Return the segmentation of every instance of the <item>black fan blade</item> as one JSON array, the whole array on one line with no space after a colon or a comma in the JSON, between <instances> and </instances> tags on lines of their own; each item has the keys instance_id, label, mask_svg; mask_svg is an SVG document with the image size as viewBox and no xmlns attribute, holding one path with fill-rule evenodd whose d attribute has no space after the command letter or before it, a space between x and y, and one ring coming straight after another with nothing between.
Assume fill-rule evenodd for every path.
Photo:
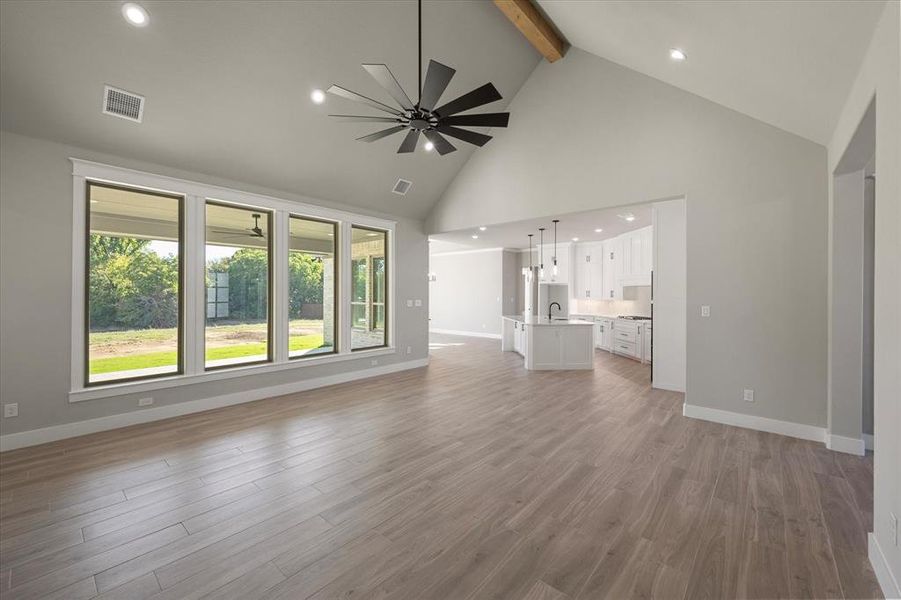
<instances>
[{"instance_id":1,"label":"black fan blade","mask_svg":"<svg viewBox=\"0 0 901 600\"><path fill-rule=\"evenodd\" d=\"M442 155L455 151L456 147L452 145L449 141L436 131L432 130L426 130L422 132L430 142L431 141L438 153Z\"/></svg>"},{"instance_id":2,"label":"black fan blade","mask_svg":"<svg viewBox=\"0 0 901 600\"><path fill-rule=\"evenodd\" d=\"M413 110L413 104L386 65L382 64L363 64L362 66L395 100L403 108L409 110Z\"/></svg>"},{"instance_id":3,"label":"black fan blade","mask_svg":"<svg viewBox=\"0 0 901 600\"><path fill-rule=\"evenodd\" d=\"M411 129L404 139L398 150L398 153L411 153L415 151L419 136L419 130Z\"/></svg>"},{"instance_id":4,"label":"black fan blade","mask_svg":"<svg viewBox=\"0 0 901 600\"><path fill-rule=\"evenodd\" d=\"M403 115L400 111L375 100L351 91L336 85L333 85L328 88L327 92L347 99L366 104L372 107L398 116Z\"/></svg>"},{"instance_id":5,"label":"black fan blade","mask_svg":"<svg viewBox=\"0 0 901 600\"><path fill-rule=\"evenodd\" d=\"M338 115L330 114L329 117L335 118L340 121L351 122L399 122L399 118L389 117L369 116L347 115Z\"/></svg>"},{"instance_id":6,"label":"black fan blade","mask_svg":"<svg viewBox=\"0 0 901 600\"><path fill-rule=\"evenodd\" d=\"M382 138L393 134L403 130L405 126L398 125L384 130L358 138L356 139L359 141L372 142Z\"/></svg>"},{"instance_id":7,"label":"black fan blade","mask_svg":"<svg viewBox=\"0 0 901 600\"><path fill-rule=\"evenodd\" d=\"M482 126L489 127L507 127L510 113L484 113L482 114L460 115L446 117L440 120L440 125Z\"/></svg>"},{"instance_id":8,"label":"black fan blade","mask_svg":"<svg viewBox=\"0 0 901 600\"><path fill-rule=\"evenodd\" d=\"M482 146L493 138L487 135L455 127L440 125L434 128L442 134L454 137L478 146Z\"/></svg>"},{"instance_id":9,"label":"black fan blade","mask_svg":"<svg viewBox=\"0 0 901 600\"><path fill-rule=\"evenodd\" d=\"M422 90L419 104L421 108L431 111L442 95L456 71L453 69L434 60L430 60Z\"/></svg>"},{"instance_id":10,"label":"black fan blade","mask_svg":"<svg viewBox=\"0 0 901 600\"><path fill-rule=\"evenodd\" d=\"M490 83L488 83L432 111L440 117L444 117L468 110L494 101L502 99L502 97L496 88Z\"/></svg>"}]
</instances>

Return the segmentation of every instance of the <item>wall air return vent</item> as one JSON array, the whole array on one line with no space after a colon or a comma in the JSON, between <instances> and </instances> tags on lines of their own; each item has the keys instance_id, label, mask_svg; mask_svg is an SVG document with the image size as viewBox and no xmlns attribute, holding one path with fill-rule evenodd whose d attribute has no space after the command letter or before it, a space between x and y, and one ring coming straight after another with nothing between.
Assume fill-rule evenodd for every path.
<instances>
[{"instance_id":1,"label":"wall air return vent","mask_svg":"<svg viewBox=\"0 0 901 600\"><path fill-rule=\"evenodd\" d=\"M392 191L394 193L402 196L406 195L412 186L412 182L407 180L402 179L398 179Z\"/></svg>"},{"instance_id":2,"label":"wall air return vent","mask_svg":"<svg viewBox=\"0 0 901 600\"><path fill-rule=\"evenodd\" d=\"M104 89L102 113L122 118L138 123L142 122L145 98L139 95L117 88L106 85Z\"/></svg>"}]
</instances>

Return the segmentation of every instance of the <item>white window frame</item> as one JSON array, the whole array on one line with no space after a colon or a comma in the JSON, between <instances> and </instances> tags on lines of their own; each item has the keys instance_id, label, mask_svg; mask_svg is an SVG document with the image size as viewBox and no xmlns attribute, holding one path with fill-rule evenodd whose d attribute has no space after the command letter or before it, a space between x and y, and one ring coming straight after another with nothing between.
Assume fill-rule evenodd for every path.
<instances>
[{"instance_id":1,"label":"white window frame","mask_svg":"<svg viewBox=\"0 0 901 600\"><path fill-rule=\"evenodd\" d=\"M70 382L69 403L291 369L301 369L331 363L396 353L395 310L396 287L395 252L395 221L319 206L312 198L299 202L73 158L73 170L72 313ZM86 189L89 180L184 196L184 307L183 374L145 380L85 386L85 319ZM273 213L272 252L273 269L272 304L273 362L206 371L204 351L206 306L205 301L205 212L207 200L263 209ZM339 278L336 305L338 353L290 361L288 354L288 240L290 215L334 221L338 224L340 250ZM388 231L388 267L387 347L351 351L350 304L351 228L357 225Z\"/></svg>"}]
</instances>

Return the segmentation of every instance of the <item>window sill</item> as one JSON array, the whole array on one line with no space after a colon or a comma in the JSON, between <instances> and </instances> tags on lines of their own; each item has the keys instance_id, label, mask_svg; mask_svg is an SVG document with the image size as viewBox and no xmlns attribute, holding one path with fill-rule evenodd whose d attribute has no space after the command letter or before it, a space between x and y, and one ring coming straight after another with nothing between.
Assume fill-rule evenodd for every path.
<instances>
[{"instance_id":1,"label":"window sill","mask_svg":"<svg viewBox=\"0 0 901 600\"><path fill-rule=\"evenodd\" d=\"M72 403L169 388L234 378L308 367L392 354L396 354L396 347L381 347L369 350L358 350L351 353L335 354L298 360L297 358L285 362L260 364L234 367L188 375L178 375L147 380L113 383L106 385L95 385L88 388L76 389L69 392L68 401Z\"/></svg>"}]
</instances>

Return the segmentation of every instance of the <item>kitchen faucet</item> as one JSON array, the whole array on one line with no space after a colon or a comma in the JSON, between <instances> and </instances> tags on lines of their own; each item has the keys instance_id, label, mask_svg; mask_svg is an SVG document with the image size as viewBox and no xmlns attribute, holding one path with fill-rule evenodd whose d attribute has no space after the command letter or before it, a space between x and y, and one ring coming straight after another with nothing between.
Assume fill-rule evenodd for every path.
<instances>
[{"instance_id":1,"label":"kitchen faucet","mask_svg":"<svg viewBox=\"0 0 901 600\"><path fill-rule=\"evenodd\" d=\"M549 304L548 315L548 321L552 320L552 308L555 304L557 306L558 310L562 310L562 309L561 305L557 302L552 302Z\"/></svg>"}]
</instances>

